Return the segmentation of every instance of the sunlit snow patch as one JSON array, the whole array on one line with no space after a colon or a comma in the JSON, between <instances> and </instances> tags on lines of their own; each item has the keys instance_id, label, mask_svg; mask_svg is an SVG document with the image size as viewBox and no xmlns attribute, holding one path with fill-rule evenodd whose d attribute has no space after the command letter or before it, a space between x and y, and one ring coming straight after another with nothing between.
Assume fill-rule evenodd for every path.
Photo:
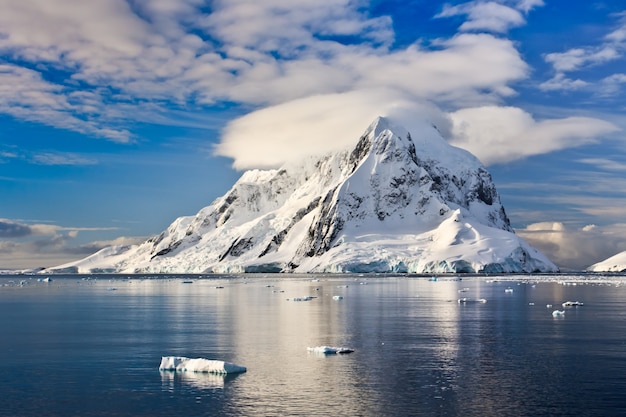
<instances>
[{"instance_id":1,"label":"sunlit snow patch","mask_svg":"<svg viewBox=\"0 0 626 417\"><path fill-rule=\"evenodd\" d=\"M248 370L244 367L232 363L216 360L210 360L202 358L193 358L169 356L162 357L162 360L158 370L165 371L194 372L202 373L221 374L242 373Z\"/></svg>"}]
</instances>

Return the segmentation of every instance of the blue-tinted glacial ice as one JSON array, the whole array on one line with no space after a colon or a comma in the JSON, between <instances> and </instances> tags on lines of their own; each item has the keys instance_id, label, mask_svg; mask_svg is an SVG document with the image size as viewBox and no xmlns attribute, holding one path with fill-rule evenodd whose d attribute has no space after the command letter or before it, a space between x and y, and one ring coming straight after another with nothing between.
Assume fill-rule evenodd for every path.
<instances>
[{"instance_id":1,"label":"blue-tinted glacial ice","mask_svg":"<svg viewBox=\"0 0 626 417\"><path fill-rule=\"evenodd\" d=\"M231 363L218 360L212 360L201 358L193 358L169 356L163 356L158 370L165 371L196 372L200 373L223 374L242 373L248 370L244 367Z\"/></svg>"}]
</instances>

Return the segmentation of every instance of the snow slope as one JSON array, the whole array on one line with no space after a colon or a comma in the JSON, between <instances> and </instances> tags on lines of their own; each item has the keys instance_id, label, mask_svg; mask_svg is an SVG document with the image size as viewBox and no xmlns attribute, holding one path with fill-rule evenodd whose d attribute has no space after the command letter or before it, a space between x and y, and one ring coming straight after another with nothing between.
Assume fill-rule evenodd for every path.
<instances>
[{"instance_id":1,"label":"snow slope","mask_svg":"<svg viewBox=\"0 0 626 417\"><path fill-rule=\"evenodd\" d=\"M587 270L595 272L619 272L626 271L626 250L613 256L605 260L590 266Z\"/></svg>"},{"instance_id":2,"label":"snow slope","mask_svg":"<svg viewBox=\"0 0 626 417\"><path fill-rule=\"evenodd\" d=\"M506 272L557 271L557 267L543 255L514 234L489 173L472 154L447 144L434 126L425 123L421 129L410 133L384 118L378 118L367 129L354 148L318 159L306 160L274 170L253 170L245 172L229 191L194 216L178 218L162 233L137 246L122 246L107 248L85 259L56 267L45 272L202 273L267 272Z\"/></svg>"}]
</instances>

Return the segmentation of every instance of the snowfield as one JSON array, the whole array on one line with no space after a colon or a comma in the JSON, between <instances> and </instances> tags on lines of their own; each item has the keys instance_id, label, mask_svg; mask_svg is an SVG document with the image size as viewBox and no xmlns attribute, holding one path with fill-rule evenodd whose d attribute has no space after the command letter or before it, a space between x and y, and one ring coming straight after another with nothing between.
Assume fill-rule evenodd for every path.
<instances>
[{"instance_id":1,"label":"snowfield","mask_svg":"<svg viewBox=\"0 0 626 417\"><path fill-rule=\"evenodd\" d=\"M626 250L613 256L605 260L590 266L587 270L594 272L622 272L626 271Z\"/></svg>"}]
</instances>

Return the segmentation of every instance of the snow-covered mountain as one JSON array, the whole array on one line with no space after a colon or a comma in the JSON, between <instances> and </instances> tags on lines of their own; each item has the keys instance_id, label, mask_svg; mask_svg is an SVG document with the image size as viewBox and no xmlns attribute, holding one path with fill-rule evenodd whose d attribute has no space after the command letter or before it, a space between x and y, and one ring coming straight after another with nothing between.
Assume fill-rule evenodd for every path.
<instances>
[{"instance_id":1,"label":"snow-covered mountain","mask_svg":"<svg viewBox=\"0 0 626 417\"><path fill-rule=\"evenodd\" d=\"M137 246L110 247L82 260L53 268L47 272L199 273L270 272L406 272L418 273L558 271L557 267L542 254L514 234L490 175L483 165L471 154L448 144L434 126L427 124L411 133L383 118L378 118L368 128L352 149L272 170L253 170L245 172L230 190L194 216L178 218L162 233Z\"/></svg>"},{"instance_id":2,"label":"snow-covered mountain","mask_svg":"<svg viewBox=\"0 0 626 417\"><path fill-rule=\"evenodd\" d=\"M588 271L599 272L619 272L626 271L626 250L613 256L603 261L597 263L587 268Z\"/></svg>"}]
</instances>

